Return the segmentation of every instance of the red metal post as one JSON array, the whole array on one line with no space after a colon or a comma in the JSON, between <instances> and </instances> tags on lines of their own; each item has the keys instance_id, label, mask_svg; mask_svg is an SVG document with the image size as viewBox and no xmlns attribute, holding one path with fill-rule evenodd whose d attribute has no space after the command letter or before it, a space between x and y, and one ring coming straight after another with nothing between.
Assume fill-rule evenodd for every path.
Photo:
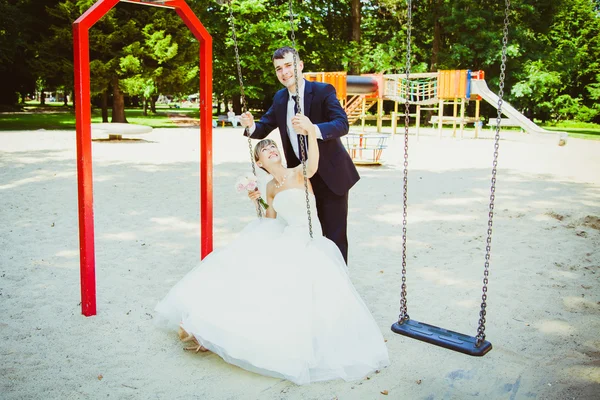
<instances>
[{"instance_id":1,"label":"red metal post","mask_svg":"<svg viewBox=\"0 0 600 400\"><path fill-rule=\"evenodd\" d=\"M74 56L74 77L77 156L78 188L79 237L80 245L80 270L82 314L86 316L96 315L96 293L93 201L93 186L91 140L91 110L90 87L89 52L89 29L113 7L117 4L119 0L99 0L79 18L73 24Z\"/></svg>"},{"instance_id":2,"label":"red metal post","mask_svg":"<svg viewBox=\"0 0 600 400\"><path fill-rule=\"evenodd\" d=\"M212 39L210 35L186 3L182 1L177 4L176 11L192 32L199 42L200 89L199 93L200 115L200 197L201 241L200 246L201 258L206 257L213 249L213 195L212 191L213 181L212 121Z\"/></svg>"},{"instance_id":3,"label":"red metal post","mask_svg":"<svg viewBox=\"0 0 600 400\"><path fill-rule=\"evenodd\" d=\"M91 128L90 123L91 119L90 98L88 29L80 24L74 24L73 28L74 44L75 97L77 157L78 185L79 217L80 268L82 314L86 316L96 315L96 310L95 259L94 250L93 196L92 160L91 155Z\"/></svg>"},{"instance_id":4,"label":"red metal post","mask_svg":"<svg viewBox=\"0 0 600 400\"><path fill-rule=\"evenodd\" d=\"M94 244L93 187L91 137L91 113L89 51L89 29L121 0L99 0L79 18L73 24L74 50L75 101L77 148L78 195L82 312L84 316L96 315L95 249ZM210 35L184 0L147 1L139 0L128 0L132 2L147 5L174 8L200 43L200 201L201 235L201 257L203 258L213 250L212 155L212 39Z\"/></svg>"}]
</instances>

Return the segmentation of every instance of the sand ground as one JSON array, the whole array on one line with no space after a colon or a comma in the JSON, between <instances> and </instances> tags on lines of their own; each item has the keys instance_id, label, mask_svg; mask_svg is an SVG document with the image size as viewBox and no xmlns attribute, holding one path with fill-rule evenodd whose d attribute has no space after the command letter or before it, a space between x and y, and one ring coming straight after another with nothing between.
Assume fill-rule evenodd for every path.
<instances>
[{"instance_id":1,"label":"sand ground","mask_svg":"<svg viewBox=\"0 0 600 400\"><path fill-rule=\"evenodd\" d=\"M500 146L486 333L495 348L483 358L469 357L391 333L390 325L397 319L401 276L402 162L403 137L391 139L381 167L360 167L361 181L351 190L349 224L351 278L386 337L392 365L359 382L336 381L300 386L281 380L260 376L227 364L213 354L185 354L176 335L155 328L152 308L170 287L199 261L198 130L194 128L156 129L140 141L93 142L98 316L82 317L80 303L75 133L71 131L0 131L0 399L540 399L600 399L600 142L571 139L565 147L558 147L554 136L530 136L513 132L504 134ZM459 140L424 130L418 140L411 134L408 200L408 305L411 318L472 335L476 333L483 272L493 146L490 138ZM254 216L252 205L233 190L236 179L250 172L247 144L239 129L217 128L214 132L214 246L226 245Z\"/></svg>"}]
</instances>

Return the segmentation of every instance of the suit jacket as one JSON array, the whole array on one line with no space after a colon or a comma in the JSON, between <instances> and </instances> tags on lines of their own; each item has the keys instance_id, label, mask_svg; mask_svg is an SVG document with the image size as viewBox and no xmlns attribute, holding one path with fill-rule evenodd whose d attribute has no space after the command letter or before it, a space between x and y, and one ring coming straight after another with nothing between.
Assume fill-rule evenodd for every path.
<instances>
[{"instance_id":1,"label":"suit jacket","mask_svg":"<svg viewBox=\"0 0 600 400\"><path fill-rule=\"evenodd\" d=\"M317 173L332 192L340 196L346 193L360 178L355 166L339 138L348 133L349 127L347 116L336 96L336 91L332 85L318 82L305 81L303 112L320 129L323 139L318 141L320 157ZM282 139L283 149L289 169L298 165L300 161L294 152L287 131L287 106L289 98L289 91L285 88L276 93L271 107L256 124L256 128L250 137L256 139L262 139L268 136L271 131L278 128Z\"/></svg>"}]
</instances>

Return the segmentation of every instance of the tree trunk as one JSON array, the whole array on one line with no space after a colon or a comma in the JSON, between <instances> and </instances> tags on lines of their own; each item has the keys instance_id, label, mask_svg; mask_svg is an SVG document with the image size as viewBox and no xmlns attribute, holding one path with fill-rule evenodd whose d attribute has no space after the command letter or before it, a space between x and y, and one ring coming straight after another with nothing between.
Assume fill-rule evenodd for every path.
<instances>
[{"instance_id":1,"label":"tree trunk","mask_svg":"<svg viewBox=\"0 0 600 400\"><path fill-rule=\"evenodd\" d=\"M443 0L434 0L432 9L433 13L434 26L431 58L430 65L430 72L436 72L438 68L439 56L441 45L441 35L442 27L439 20L442 14L442 10Z\"/></svg>"},{"instance_id":2,"label":"tree trunk","mask_svg":"<svg viewBox=\"0 0 600 400\"><path fill-rule=\"evenodd\" d=\"M116 123L127 123L125 112L125 100L124 95L119 86L119 81L118 77L114 77L112 81L113 91L112 119L111 122Z\"/></svg>"},{"instance_id":3,"label":"tree trunk","mask_svg":"<svg viewBox=\"0 0 600 400\"><path fill-rule=\"evenodd\" d=\"M241 96L239 95L234 95L232 99L233 111L234 111L236 115L241 115L242 111L243 113L241 101Z\"/></svg>"},{"instance_id":4,"label":"tree trunk","mask_svg":"<svg viewBox=\"0 0 600 400\"><path fill-rule=\"evenodd\" d=\"M360 0L352 0L351 7L351 41L356 43L357 48L360 43L361 37L361 4ZM360 63L360 58L356 57L350 64L350 74L356 75L360 73L361 66Z\"/></svg>"},{"instance_id":5,"label":"tree trunk","mask_svg":"<svg viewBox=\"0 0 600 400\"><path fill-rule=\"evenodd\" d=\"M43 106L46 104L45 97L45 91L43 88L40 94L40 105Z\"/></svg>"},{"instance_id":6,"label":"tree trunk","mask_svg":"<svg viewBox=\"0 0 600 400\"><path fill-rule=\"evenodd\" d=\"M148 115L148 111L147 113L148 107L148 99L144 97L142 97L143 107L143 115L146 116Z\"/></svg>"},{"instance_id":7,"label":"tree trunk","mask_svg":"<svg viewBox=\"0 0 600 400\"><path fill-rule=\"evenodd\" d=\"M108 117L108 96L109 96L108 92L108 88L103 91L101 99L101 111L102 121L103 123L107 123L109 122Z\"/></svg>"},{"instance_id":8,"label":"tree trunk","mask_svg":"<svg viewBox=\"0 0 600 400\"><path fill-rule=\"evenodd\" d=\"M156 103L158 99L158 96L156 95L152 95L154 96L150 96L150 104L151 112L155 114L156 114Z\"/></svg>"}]
</instances>

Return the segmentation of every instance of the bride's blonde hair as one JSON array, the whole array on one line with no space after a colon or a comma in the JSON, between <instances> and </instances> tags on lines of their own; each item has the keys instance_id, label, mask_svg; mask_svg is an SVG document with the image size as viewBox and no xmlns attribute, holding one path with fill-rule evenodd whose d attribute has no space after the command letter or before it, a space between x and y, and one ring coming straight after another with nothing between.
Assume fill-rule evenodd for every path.
<instances>
[{"instance_id":1,"label":"bride's blonde hair","mask_svg":"<svg viewBox=\"0 0 600 400\"><path fill-rule=\"evenodd\" d=\"M270 139L263 139L257 143L254 149L254 159L256 163L259 159L260 154L261 150L268 146L273 145L277 148L278 148L277 144L274 140Z\"/></svg>"}]
</instances>

